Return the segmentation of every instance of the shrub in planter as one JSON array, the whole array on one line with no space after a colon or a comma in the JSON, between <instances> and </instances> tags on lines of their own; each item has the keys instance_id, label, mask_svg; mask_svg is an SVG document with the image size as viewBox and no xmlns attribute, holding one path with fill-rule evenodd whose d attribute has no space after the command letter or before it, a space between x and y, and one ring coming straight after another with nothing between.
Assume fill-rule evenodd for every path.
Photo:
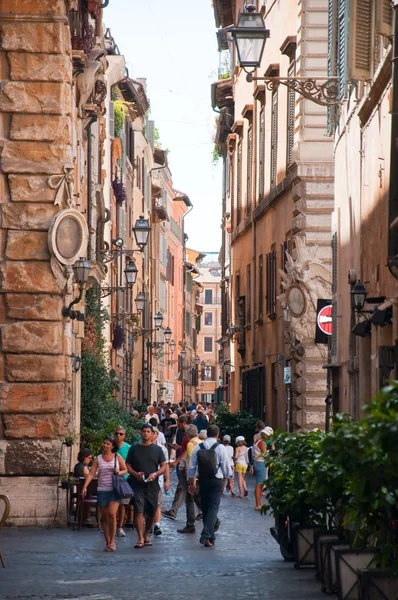
<instances>
[{"instance_id":1,"label":"shrub in planter","mask_svg":"<svg viewBox=\"0 0 398 600\"><path fill-rule=\"evenodd\" d=\"M259 419L251 413L238 411L232 412L229 407L222 405L218 407L215 419L216 423L220 429L221 436L227 434L231 436L231 443L234 444L236 436L241 435L245 437L248 446L250 446L254 435L256 423Z\"/></svg>"}]
</instances>

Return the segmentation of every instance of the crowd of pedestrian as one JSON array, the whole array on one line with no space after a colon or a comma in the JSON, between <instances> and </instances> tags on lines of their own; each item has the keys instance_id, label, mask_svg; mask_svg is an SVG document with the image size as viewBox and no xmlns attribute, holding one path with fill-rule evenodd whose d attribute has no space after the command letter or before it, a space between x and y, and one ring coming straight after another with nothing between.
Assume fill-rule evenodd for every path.
<instances>
[{"instance_id":1,"label":"crowd of pedestrian","mask_svg":"<svg viewBox=\"0 0 398 600\"><path fill-rule=\"evenodd\" d=\"M249 496L245 477L248 471L255 476L255 510L260 510L266 477L264 457L270 448L269 440L273 433L273 429L258 420L252 443L239 434L235 439L235 449L231 444L231 436L226 434L220 439L220 431L215 421L216 407L210 404L205 406L185 403L177 405L161 402L148 406L146 413L139 415L143 421L138 442L132 445L125 442L126 431L122 425L115 428L113 437L107 435L103 441L102 452L89 465L93 457L89 449L83 448L79 453L74 475L86 478L81 492L84 497L93 478L98 477L97 502L100 513L101 530L105 539L105 551L112 552L116 550L115 537L125 537L126 522L133 525L137 533L137 541L134 548L141 549L152 545L151 535L162 535L161 516L174 521L181 506L185 503L186 525L176 531L181 534L195 534L197 521L202 521L200 543L207 547L214 547L217 533L221 523L217 515L222 495L230 493L233 498L243 499ZM170 487L170 468L175 468L178 482L170 508L163 506ZM235 492L235 472L237 476L237 492Z\"/></svg>"}]
</instances>

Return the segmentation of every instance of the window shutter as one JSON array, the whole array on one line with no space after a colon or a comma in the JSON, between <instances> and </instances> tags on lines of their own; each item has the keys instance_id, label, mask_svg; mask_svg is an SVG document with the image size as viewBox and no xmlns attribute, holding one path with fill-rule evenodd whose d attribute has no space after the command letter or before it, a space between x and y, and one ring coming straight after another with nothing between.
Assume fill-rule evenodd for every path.
<instances>
[{"instance_id":1,"label":"window shutter","mask_svg":"<svg viewBox=\"0 0 398 600\"><path fill-rule=\"evenodd\" d=\"M174 282L175 266L175 262L174 255L171 255L171 285L174 286Z\"/></svg>"},{"instance_id":2,"label":"window shutter","mask_svg":"<svg viewBox=\"0 0 398 600\"><path fill-rule=\"evenodd\" d=\"M272 101L271 124L271 148L270 165L271 169L270 176L270 187L272 188L276 186L277 172L277 140L278 126L277 119L278 97L278 93L276 89L272 94Z\"/></svg>"},{"instance_id":3,"label":"window shutter","mask_svg":"<svg viewBox=\"0 0 398 600\"><path fill-rule=\"evenodd\" d=\"M348 36L348 4L349 0L339 0L337 28L337 56L336 73L338 77L338 90L340 99L346 95L347 87L347 58Z\"/></svg>"},{"instance_id":4,"label":"window shutter","mask_svg":"<svg viewBox=\"0 0 398 600\"><path fill-rule=\"evenodd\" d=\"M113 101L109 101L109 133L111 138L114 138L114 103Z\"/></svg>"},{"instance_id":5,"label":"window shutter","mask_svg":"<svg viewBox=\"0 0 398 600\"><path fill-rule=\"evenodd\" d=\"M167 247L167 260L166 275L166 279L167 281L171 281L171 253L169 249Z\"/></svg>"},{"instance_id":6,"label":"window shutter","mask_svg":"<svg viewBox=\"0 0 398 600\"><path fill-rule=\"evenodd\" d=\"M265 164L264 166L265 156L265 108L263 104L260 111L260 118L259 141L259 200L261 201L264 195L264 172Z\"/></svg>"},{"instance_id":7,"label":"window shutter","mask_svg":"<svg viewBox=\"0 0 398 600\"><path fill-rule=\"evenodd\" d=\"M393 11L391 0L377 0L376 5L376 33L389 37L392 35Z\"/></svg>"},{"instance_id":8,"label":"window shutter","mask_svg":"<svg viewBox=\"0 0 398 600\"><path fill-rule=\"evenodd\" d=\"M328 65L327 65L329 77L336 76L337 72L337 11L338 6L336 0L328 0ZM338 108L335 106L327 106L327 135L329 136L333 135L336 127L338 114Z\"/></svg>"},{"instance_id":9,"label":"window shutter","mask_svg":"<svg viewBox=\"0 0 398 600\"><path fill-rule=\"evenodd\" d=\"M294 142L295 113L295 91L289 88L287 94L287 134L286 157L286 170L288 171L290 165L292 161L292 153ZM293 61L289 67L288 72L288 77L294 77L295 73L295 61Z\"/></svg>"},{"instance_id":10,"label":"window shutter","mask_svg":"<svg viewBox=\"0 0 398 600\"><path fill-rule=\"evenodd\" d=\"M263 299L264 293L263 270L263 255L259 255L258 288L258 318L261 319L263 318Z\"/></svg>"},{"instance_id":11,"label":"window shutter","mask_svg":"<svg viewBox=\"0 0 398 600\"><path fill-rule=\"evenodd\" d=\"M237 171L237 226L241 222L242 214L242 156L242 141L240 140L238 144Z\"/></svg>"},{"instance_id":12,"label":"window shutter","mask_svg":"<svg viewBox=\"0 0 398 600\"><path fill-rule=\"evenodd\" d=\"M253 138L253 134L252 125L250 125L248 130L247 147L247 208L246 213L248 217L251 213L252 193L252 159L253 153L252 155L253 146L252 148Z\"/></svg>"},{"instance_id":13,"label":"window shutter","mask_svg":"<svg viewBox=\"0 0 398 600\"><path fill-rule=\"evenodd\" d=\"M373 0L351 0L352 3L350 25L349 46L349 55L350 59L349 72L349 79L360 80L366 80L370 79L370 74L372 54L372 10ZM382 0L378 0L381 4Z\"/></svg>"}]
</instances>

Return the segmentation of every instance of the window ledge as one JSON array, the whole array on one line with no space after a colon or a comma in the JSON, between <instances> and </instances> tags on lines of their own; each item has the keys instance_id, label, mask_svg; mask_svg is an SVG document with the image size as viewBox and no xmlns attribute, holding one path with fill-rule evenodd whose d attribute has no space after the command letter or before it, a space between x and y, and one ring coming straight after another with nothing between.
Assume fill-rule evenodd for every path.
<instances>
[{"instance_id":1,"label":"window ledge","mask_svg":"<svg viewBox=\"0 0 398 600\"><path fill-rule=\"evenodd\" d=\"M263 321L264 322L262 317L261 317L257 319L256 318L255 323L257 325L263 325Z\"/></svg>"}]
</instances>

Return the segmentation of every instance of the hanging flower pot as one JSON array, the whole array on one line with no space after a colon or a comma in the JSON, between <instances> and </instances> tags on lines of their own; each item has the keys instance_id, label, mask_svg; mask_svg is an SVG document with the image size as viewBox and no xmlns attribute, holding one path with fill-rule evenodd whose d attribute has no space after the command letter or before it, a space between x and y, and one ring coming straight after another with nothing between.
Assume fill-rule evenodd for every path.
<instances>
[{"instance_id":1,"label":"hanging flower pot","mask_svg":"<svg viewBox=\"0 0 398 600\"><path fill-rule=\"evenodd\" d=\"M126 189L122 181L116 177L113 182L112 186L116 200L116 202L118 206L122 206L124 201L126 200L127 192L126 194Z\"/></svg>"},{"instance_id":2,"label":"hanging flower pot","mask_svg":"<svg viewBox=\"0 0 398 600\"><path fill-rule=\"evenodd\" d=\"M113 335L112 348L116 350L121 348L124 342L124 329L119 325L117 323L114 327L113 331Z\"/></svg>"}]
</instances>

